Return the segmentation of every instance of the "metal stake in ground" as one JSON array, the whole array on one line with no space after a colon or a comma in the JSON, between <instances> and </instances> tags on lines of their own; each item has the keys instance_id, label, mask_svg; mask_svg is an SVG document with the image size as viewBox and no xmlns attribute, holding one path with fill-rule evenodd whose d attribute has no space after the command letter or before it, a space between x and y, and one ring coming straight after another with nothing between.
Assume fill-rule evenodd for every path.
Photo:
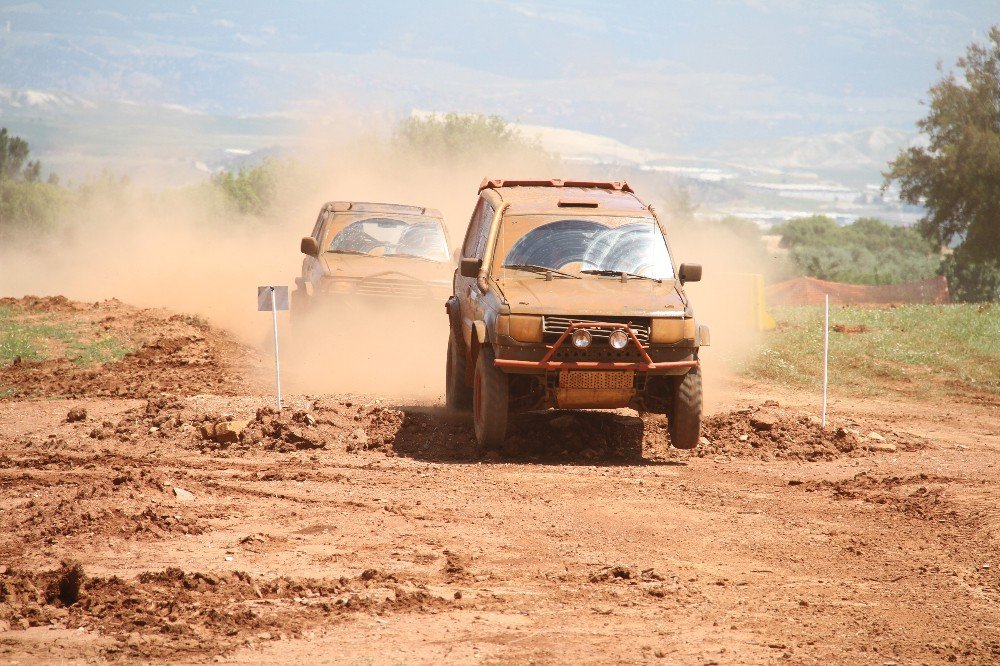
<instances>
[{"instance_id":1,"label":"metal stake in ground","mask_svg":"<svg viewBox=\"0 0 1000 666\"><path fill-rule=\"evenodd\" d=\"M272 311L274 342L277 399L277 409L280 413L282 409L282 402L280 380L280 370L277 315L277 310L289 310L288 286L258 286L258 311L264 311L268 310Z\"/></svg>"},{"instance_id":2,"label":"metal stake in ground","mask_svg":"<svg viewBox=\"0 0 1000 666\"><path fill-rule=\"evenodd\" d=\"M825 294L824 340L823 363L823 387L822 410L822 427L825 428L827 420L827 397L828 375L828 358L829 336L829 294Z\"/></svg>"}]
</instances>

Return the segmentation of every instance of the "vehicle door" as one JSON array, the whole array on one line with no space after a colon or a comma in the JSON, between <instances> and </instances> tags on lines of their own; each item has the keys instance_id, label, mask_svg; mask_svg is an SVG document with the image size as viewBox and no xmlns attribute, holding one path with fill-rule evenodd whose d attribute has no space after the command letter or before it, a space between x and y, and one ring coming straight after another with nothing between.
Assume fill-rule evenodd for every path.
<instances>
[{"instance_id":1,"label":"vehicle door","mask_svg":"<svg viewBox=\"0 0 1000 666\"><path fill-rule=\"evenodd\" d=\"M483 294L479 286L477 278L462 277L460 267L455 272L454 292L460 304L462 332L465 343L470 349L473 322L481 316L481 309L479 301ZM493 207L484 198L480 198L471 218L462 250L461 258L473 258L482 260L494 213Z\"/></svg>"}]
</instances>

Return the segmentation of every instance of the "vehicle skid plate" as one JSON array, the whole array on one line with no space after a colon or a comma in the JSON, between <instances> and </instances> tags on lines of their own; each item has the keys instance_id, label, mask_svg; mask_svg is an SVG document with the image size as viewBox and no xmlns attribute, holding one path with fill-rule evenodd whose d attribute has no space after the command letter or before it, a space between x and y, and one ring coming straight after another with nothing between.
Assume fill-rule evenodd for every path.
<instances>
[{"instance_id":1,"label":"vehicle skid plate","mask_svg":"<svg viewBox=\"0 0 1000 666\"><path fill-rule=\"evenodd\" d=\"M596 371L574 370L560 370L559 375L559 387L566 389L631 389L634 384L634 371Z\"/></svg>"}]
</instances>

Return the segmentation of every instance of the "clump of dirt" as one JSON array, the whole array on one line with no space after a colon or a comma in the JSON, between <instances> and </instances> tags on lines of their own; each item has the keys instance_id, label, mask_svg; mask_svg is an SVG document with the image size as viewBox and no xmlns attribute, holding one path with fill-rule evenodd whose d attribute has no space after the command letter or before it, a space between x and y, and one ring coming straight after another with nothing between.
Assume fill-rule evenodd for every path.
<instances>
[{"instance_id":1,"label":"clump of dirt","mask_svg":"<svg viewBox=\"0 0 1000 666\"><path fill-rule=\"evenodd\" d=\"M58 595L50 594L72 576L74 570L66 565L52 572L6 571L0 574L0 624L16 628L53 624L71 628L88 626L118 640L106 650L106 656L161 660L186 655L222 654L242 645L302 635L303 631L331 617L351 613L432 612L449 605L449 600L431 594L425 586L371 569L354 578L324 579L282 577L263 580L238 571L224 574L188 573L176 568L144 573L133 580L110 577L74 577L78 597L68 604Z\"/></svg>"},{"instance_id":2,"label":"clump of dirt","mask_svg":"<svg viewBox=\"0 0 1000 666\"><path fill-rule=\"evenodd\" d=\"M825 490L831 492L835 498L845 500L859 500L893 509L909 517L927 520L949 519L953 521L959 519L959 513L945 500L944 495L949 484L954 483L955 479L925 474L913 475L904 477L894 476L879 477L866 472L862 472L849 479L834 481L817 481L803 484L807 491Z\"/></svg>"},{"instance_id":3,"label":"clump of dirt","mask_svg":"<svg viewBox=\"0 0 1000 666\"><path fill-rule=\"evenodd\" d=\"M279 413L273 408L263 408L258 410L255 417L238 435L239 443L246 447L283 452L290 452L295 450L324 448L326 444L318 426L318 420L307 412ZM225 441L219 445L224 446Z\"/></svg>"},{"instance_id":4,"label":"clump of dirt","mask_svg":"<svg viewBox=\"0 0 1000 666\"><path fill-rule=\"evenodd\" d=\"M65 355L39 361L22 360L0 367L0 393L8 399L31 397L107 397L142 398L167 393L190 395L201 393L234 394L241 388L240 373L230 371L228 360L247 356L247 350L227 334L196 318L149 309L139 309L111 300L87 305L59 297L40 298L28 296L20 299L0 299L0 304L16 307L20 317L29 322L42 316L46 325L64 325L71 328L81 344L113 340L116 345L129 350L120 360L88 365L79 357L75 362Z\"/></svg>"},{"instance_id":5,"label":"clump of dirt","mask_svg":"<svg viewBox=\"0 0 1000 666\"><path fill-rule=\"evenodd\" d=\"M678 605L684 605L700 597L701 593L694 578L682 579L679 575L661 573L652 568L644 569L620 565L603 567L588 578L590 583L601 585L619 585L632 588L659 599L672 601Z\"/></svg>"},{"instance_id":6,"label":"clump of dirt","mask_svg":"<svg viewBox=\"0 0 1000 666\"><path fill-rule=\"evenodd\" d=\"M443 572L449 581L453 581L464 580L470 577L469 568L472 563L472 558L468 555L448 550L444 550L445 562L443 568Z\"/></svg>"},{"instance_id":7,"label":"clump of dirt","mask_svg":"<svg viewBox=\"0 0 1000 666\"><path fill-rule=\"evenodd\" d=\"M87 412L85 408L77 407L69 410L66 417L66 421L69 423L77 422L86 420L87 416Z\"/></svg>"},{"instance_id":8,"label":"clump of dirt","mask_svg":"<svg viewBox=\"0 0 1000 666\"><path fill-rule=\"evenodd\" d=\"M834 332L848 334L855 334L866 333L870 331L869 327L864 324L851 325L845 324L835 324L831 327Z\"/></svg>"},{"instance_id":9,"label":"clump of dirt","mask_svg":"<svg viewBox=\"0 0 1000 666\"><path fill-rule=\"evenodd\" d=\"M334 401L318 400L310 403L309 409L277 411L270 407L258 409L254 418L245 421L214 415L203 415L195 419L201 423L198 429L202 440L198 446L204 451L224 455L246 455L255 451L274 451L286 453L314 449L340 449L348 452L378 450L393 456L392 445L404 421L403 412L376 404L358 405L348 400Z\"/></svg>"},{"instance_id":10,"label":"clump of dirt","mask_svg":"<svg viewBox=\"0 0 1000 666\"><path fill-rule=\"evenodd\" d=\"M776 458L812 461L829 460L841 457L866 455L875 452L894 452L898 450L912 450L920 446L892 433L883 435L871 428L862 427L855 423L838 425L829 423L825 429L817 417L782 409L772 400L764 404L705 417L702 422L702 440L695 454L701 456L722 455L752 457L768 460Z\"/></svg>"}]
</instances>

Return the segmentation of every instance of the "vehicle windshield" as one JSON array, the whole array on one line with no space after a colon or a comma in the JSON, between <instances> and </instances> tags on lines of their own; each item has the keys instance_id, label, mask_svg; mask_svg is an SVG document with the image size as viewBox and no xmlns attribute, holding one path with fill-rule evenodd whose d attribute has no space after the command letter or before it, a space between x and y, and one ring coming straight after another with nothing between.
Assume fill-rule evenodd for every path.
<instances>
[{"instance_id":1,"label":"vehicle windshield","mask_svg":"<svg viewBox=\"0 0 1000 666\"><path fill-rule=\"evenodd\" d=\"M326 251L333 253L352 254L361 254L373 256L403 256L443 262L449 260L447 244L442 228L438 220L423 218L406 219L385 217L372 217L352 222L335 233Z\"/></svg>"},{"instance_id":2,"label":"vehicle windshield","mask_svg":"<svg viewBox=\"0 0 1000 666\"><path fill-rule=\"evenodd\" d=\"M598 277L602 273L614 274L622 272L658 280L674 278L669 253L664 239L654 220L650 218L622 217L596 217L588 219L561 219L552 215L511 215L504 218L495 256L494 274L506 275L512 266L536 266L589 277Z\"/></svg>"}]
</instances>

